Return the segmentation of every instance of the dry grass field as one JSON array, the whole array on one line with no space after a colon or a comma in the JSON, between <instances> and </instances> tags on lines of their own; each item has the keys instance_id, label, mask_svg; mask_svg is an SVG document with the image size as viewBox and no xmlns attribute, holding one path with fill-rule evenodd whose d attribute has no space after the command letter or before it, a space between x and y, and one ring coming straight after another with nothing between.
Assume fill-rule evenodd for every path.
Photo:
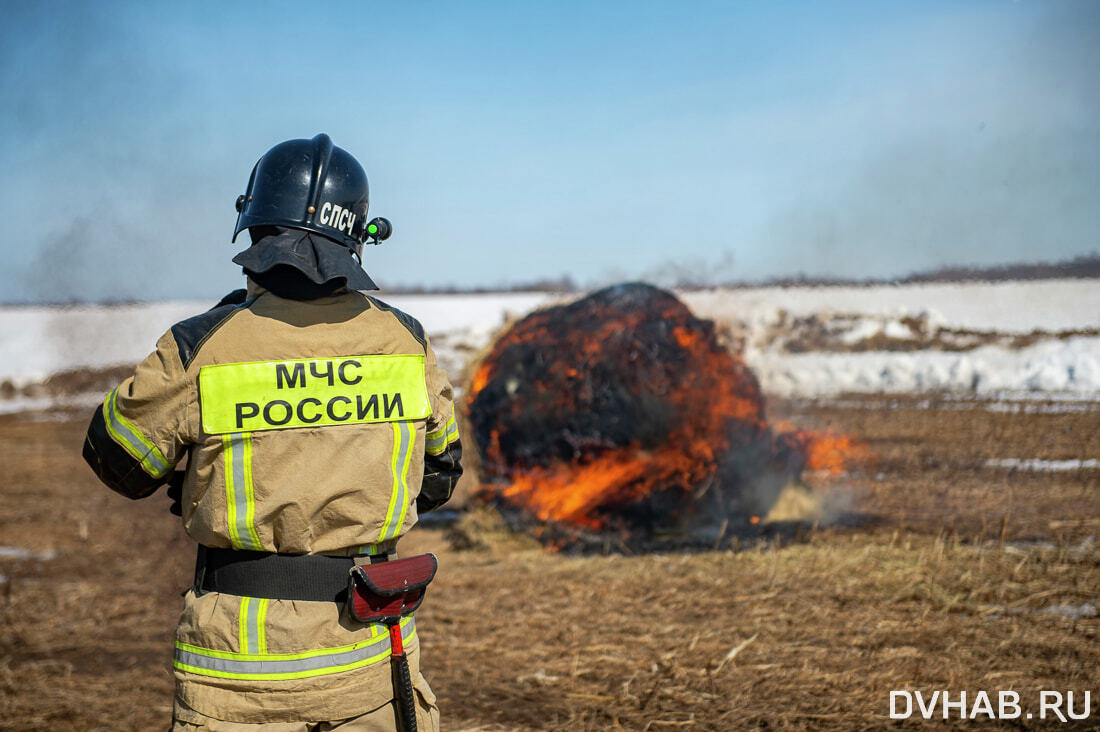
<instances>
[{"instance_id":1,"label":"dry grass field","mask_svg":"<svg viewBox=\"0 0 1100 732\"><path fill-rule=\"evenodd\" d=\"M890 690L1018 691L1024 711L1037 711L1039 690L1049 689L1092 693L1092 718L1075 727L1100 727L1100 620L1072 612L1100 596L1100 469L1043 473L984 467L989 458L1071 459L1100 457L1100 410L1045 413L991 411L982 403L865 399L833 404L794 402L771 404L771 417L859 436L871 446L875 462L841 478L808 475L811 503L823 501L845 518L834 526L818 520L747 542L730 536L714 552L566 557L504 530L487 509L474 509L458 523L479 546L461 551L452 548L446 529L418 529L402 544L404 553L429 550L439 553L442 569L419 616L427 676L438 695L446 730L883 729L962 724L888 719ZM133 504L100 486L78 456L87 416L55 413L0 416L0 545L35 551L39 557L0 557L0 730L161 730L169 725L171 636L194 553L162 494ZM1037 717L975 724L984 729L1076 728Z\"/></svg>"}]
</instances>

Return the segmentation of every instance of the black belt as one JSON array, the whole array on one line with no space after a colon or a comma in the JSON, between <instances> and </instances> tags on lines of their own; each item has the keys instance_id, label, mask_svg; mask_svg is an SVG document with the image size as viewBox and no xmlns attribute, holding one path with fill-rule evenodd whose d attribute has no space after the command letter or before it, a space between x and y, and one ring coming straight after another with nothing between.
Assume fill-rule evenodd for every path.
<instances>
[{"instance_id":1,"label":"black belt","mask_svg":"<svg viewBox=\"0 0 1100 732\"><path fill-rule=\"evenodd\" d=\"M349 571L355 564L355 558L320 555L292 555L253 551L212 548L199 545L194 585L195 593L216 592L250 597L342 603L346 601L349 582ZM371 562L385 561L386 555L371 556Z\"/></svg>"}]
</instances>

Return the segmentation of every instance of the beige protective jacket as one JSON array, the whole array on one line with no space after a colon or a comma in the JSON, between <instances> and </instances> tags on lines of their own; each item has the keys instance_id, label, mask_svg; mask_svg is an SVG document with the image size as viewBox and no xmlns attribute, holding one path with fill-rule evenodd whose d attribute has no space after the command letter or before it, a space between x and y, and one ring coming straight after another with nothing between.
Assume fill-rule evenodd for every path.
<instances>
[{"instance_id":1,"label":"beige protective jacket","mask_svg":"<svg viewBox=\"0 0 1100 732\"><path fill-rule=\"evenodd\" d=\"M182 520L187 533L204 546L292 554L364 555L388 551L417 521L418 509L429 510L448 500L462 468L451 386L416 320L356 291L310 301L285 300L251 283L245 303L222 306L172 327L131 377L110 394L92 419L83 454L104 483L133 499L154 493L175 465L188 456L182 490ZM177 700L196 712L223 720L253 722L344 719L379 707L392 697L386 629L354 622L338 604L191 592L187 593L174 645ZM415 622L409 617L403 626L412 674L423 697L432 695L419 673Z\"/></svg>"}]
</instances>

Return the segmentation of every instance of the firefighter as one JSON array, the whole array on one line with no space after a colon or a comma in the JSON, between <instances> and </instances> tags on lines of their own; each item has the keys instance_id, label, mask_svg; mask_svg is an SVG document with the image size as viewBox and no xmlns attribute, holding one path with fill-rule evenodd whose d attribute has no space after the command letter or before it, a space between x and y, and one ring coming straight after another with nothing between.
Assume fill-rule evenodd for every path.
<instances>
[{"instance_id":1,"label":"firefighter","mask_svg":"<svg viewBox=\"0 0 1100 732\"><path fill-rule=\"evenodd\" d=\"M461 471L461 447L455 421L452 389L418 320L360 291L378 289L361 266L363 243L388 235L386 220L367 222L368 178L357 160L323 135L279 143L258 160L238 207L234 240L246 229L253 244L233 259L247 274L247 286L209 311L176 324L159 339L155 350L95 411L84 446L84 457L105 485L131 499L146 498L167 482L186 531L199 545L194 585L187 593L174 640L174 730L388 730L397 727L386 626L352 620L346 605L351 568L395 559L395 545L423 513L448 501ZM420 672L416 621L410 615L399 622L410 669L419 730L439 729L435 698Z\"/></svg>"}]
</instances>

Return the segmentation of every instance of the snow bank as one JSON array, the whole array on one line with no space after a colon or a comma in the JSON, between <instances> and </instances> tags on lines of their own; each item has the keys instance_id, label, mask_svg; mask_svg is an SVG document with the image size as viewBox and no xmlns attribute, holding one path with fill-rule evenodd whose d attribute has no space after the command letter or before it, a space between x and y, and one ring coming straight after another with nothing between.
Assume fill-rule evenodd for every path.
<instances>
[{"instance_id":1,"label":"snow bank","mask_svg":"<svg viewBox=\"0 0 1100 732\"><path fill-rule=\"evenodd\" d=\"M151 351L160 335L175 322L208 309L213 303L176 301L161 303L109 306L48 307L0 307L0 380L10 381L17 387L39 381L56 372L81 368L97 368L136 363Z\"/></svg>"},{"instance_id":2,"label":"snow bank","mask_svg":"<svg viewBox=\"0 0 1100 732\"><path fill-rule=\"evenodd\" d=\"M789 397L821 397L849 393L959 392L990 397L1008 392L1036 396L1059 394L1087 398L1100 393L1100 283L1094 280L1049 280L1041 281L981 283L940 283L899 286L775 288L716 290L682 295L697 314L723 323L744 341L744 357L759 377L766 393Z\"/></svg>"},{"instance_id":3,"label":"snow bank","mask_svg":"<svg viewBox=\"0 0 1100 732\"><path fill-rule=\"evenodd\" d=\"M1086 397L1100 393L1100 336L1044 340L1025 348L1014 350L998 346L988 346L965 352L910 351L902 352L881 351L854 353L781 353L748 349L744 356L760 379L765 392L788 397L816 397L850 393L897 393L947 391L991 396L1006 392L1024 392L1038 395L1063 392Z\"/></svg>"},{"instance_id":4,"label":"snow bank","mask_svg":"<svg viewBox=\"0 0 1100 732\"><path fill-rule=\"evenodd\" d=\"M728 321L743 321L757 328L775 321L782 310L796 316L826 313L857 313L880 316L918 315L926 312L935 323L948 327L1008 333L1025 333L1034 330L1061 331L1100 328L1100 281L1085 279L1005 282L934 283L891 286L843 287L776 287L705 291L683 294L682 298L702 317Z\"/></svg>"},{"instance_id":5,"label":"snow bank","mask_svg":"<svg viewBox=\"0 0 1100 732\"><path fill-rule=\"evenodd\" d=\"M382 298L388 303L417 317L425 328L441 366L455 379L462 373L468 361L489 342L494 333L509 320L521 317L559 297L544 293L494 293L463 295L395 295Z\"/></svg>"},{"instance_id":6,"label":"snow bank","mask_svg":"<svg viewBox=\"0 0 1100 732\"><path fill-rule=\"evenodd\" d=\"M1094 280L1053 280L1021 282L930 284L899 286L734 289L687 293L681 296L698 315L720 321L745 342L744 356L770 395L817 398L849 393L949 392L981 396L1012 394L1017 398L1096 399L1100 394L1100 283ZM22 389L60 371L134 364L151 351L157 338L174 323L211 307L208 302L168 302L141 305L0 308L0 397L0 413L49 396ZM496 293L463 295L383 295L384 300L422 320L443 365L454 379L507 319L520 316L562 297L543 293Z\"/></svg>"},{"instance_id":7,"label":"snow bank","mask_svg":"<svg viewBox=\"0 0 1100 732\"><path fill-rule=\"evenodd\" d=\"M59 307L0 307L0 382L8 381L16 388L40 382L53 373L84 368L96 369L136 363L152 351L158 338L176 322L209 309L215 303L202 301L174 301L170 302L127 305ZM541 293L492 293L464 295L396 295L383 297L385 301L417 317L433 340L440 338L440 358L453 363L457 357L448 351L460 345L480 349L507 318L522 316L554 296Z\"/></svg>"}]
</instances>

